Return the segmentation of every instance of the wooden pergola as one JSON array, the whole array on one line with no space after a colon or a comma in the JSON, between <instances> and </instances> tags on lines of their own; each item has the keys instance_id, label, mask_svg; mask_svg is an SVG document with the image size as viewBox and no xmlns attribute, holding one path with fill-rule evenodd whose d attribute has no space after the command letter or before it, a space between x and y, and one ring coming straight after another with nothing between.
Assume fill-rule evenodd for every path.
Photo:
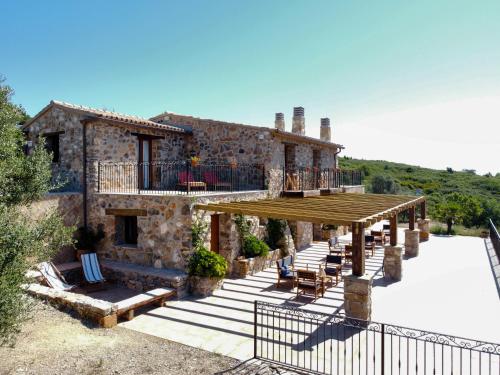
<instances>
[{"instance_id":1,"label":"wooden pergola","mask_svg":"<svg viewBox=\"0 0 500 375\"><path fill-rule=\"evenodd\" d=\"M364 228L384 219L389 219L391 225L390 244L394 247L397 243L397 216L400 212L408 210L409 214L409 229L415 229L415 219L416 205L420 205L421 218L425 218L426 212L425 197L373 194L335 193L330 195L306 197L302 198L285 198L267 199L252 201L239 201L235 202L198 204L194 207L203 210L235 214L308 222L319 224L350 225L352 233L353 257L352 267L354 276L362 276L365 271L365 249ZM216 226L218 232L218 223L212 223L212 231Z\"/></svg>"}]
</instances>

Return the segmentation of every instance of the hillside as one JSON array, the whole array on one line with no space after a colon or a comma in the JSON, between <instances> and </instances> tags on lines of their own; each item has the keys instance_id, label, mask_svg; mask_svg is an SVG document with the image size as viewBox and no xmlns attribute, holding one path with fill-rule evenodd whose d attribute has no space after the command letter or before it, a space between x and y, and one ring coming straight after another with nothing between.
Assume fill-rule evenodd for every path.
<instances>
[{"instance_id":1,"label":"hillside","mask_svg":"<svg viewBox=\"0 0 500 375\"><path fill-rule=\"evenodd\" d=\"M500 175L494 176L485 176L477 175L471 171L436 170L422 167L385 161L354 159L344 157L339 160L341 168L357 169L362 171L364 175L364 183L367 187L367 191L372 191L371 184L373 177L378 175L391 177L399 188L398 192L405 194L414 194L421 192L429 197L431 215L434 205L449 193L458 192L476 198L480 203L484 211L480 219L481 225L486 226L486 218L491 217L499 226L500 222Z\"/></svg>"}]
</instances>

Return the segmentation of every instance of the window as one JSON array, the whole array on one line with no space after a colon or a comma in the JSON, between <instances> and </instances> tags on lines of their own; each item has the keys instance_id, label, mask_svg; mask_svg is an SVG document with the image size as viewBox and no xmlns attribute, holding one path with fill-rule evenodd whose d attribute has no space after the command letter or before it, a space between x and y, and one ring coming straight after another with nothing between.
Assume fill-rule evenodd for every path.
<instances>
[{"instance_id":1,"label":"window","mask_svg":"<svg viewBox=\"0 0 500 375\"><path fill-rule=\"evenodd\" d=\"M60 158L59 147L59 134L47 134L49 135L44 135L45 139L45 147L47 151L52 153L52 162L54 163L58 163Z\"/></svg>"},{"instance_id":2,"label":"window","mask_svg":"<svg viewBox=\"0 0 500 375\"><path fill-rule=\"evenodd\" d=\"M137 216L116 216L116 245L137 245L138 232L137 223Z\"/></svg>"}]
</instances>

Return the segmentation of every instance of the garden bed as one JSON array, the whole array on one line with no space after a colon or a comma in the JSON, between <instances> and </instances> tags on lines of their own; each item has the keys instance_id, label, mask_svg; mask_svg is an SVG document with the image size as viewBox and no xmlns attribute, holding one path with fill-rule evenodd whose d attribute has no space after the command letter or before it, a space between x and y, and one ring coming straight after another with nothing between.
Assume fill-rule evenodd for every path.
<instances>
[{"instance_id":1,"label":"garden bed","mask_svg":"<svg viewBox=\"0 0 500 375\"><path fill-rule=\"evenodd\" d=\"M252 275L265 269L273 266L276 260L280 259L281 255L281 249L278 249L269 251L268 255L264 257L262 256L251 258L241 259L237 259L233 261L233 268L232 277L244 277L248 275Z\"/></svg>"}]
</instances>

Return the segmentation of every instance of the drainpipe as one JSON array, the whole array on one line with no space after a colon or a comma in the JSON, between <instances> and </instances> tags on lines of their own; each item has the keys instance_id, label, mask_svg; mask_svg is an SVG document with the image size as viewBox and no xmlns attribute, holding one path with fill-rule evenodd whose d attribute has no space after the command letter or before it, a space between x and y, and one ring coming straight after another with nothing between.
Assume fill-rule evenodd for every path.
<instances>
[{"instance_id":1,"label":"drainpipe","mask_svg":"<svg viewBox=\"0 0 500 375\"><path fill-rule=\"evenodd\" d=\"M338 151L334 152L334 157L335 169L337 169L337 156L342 150L341 146L340 148L339 146Z\"/></svg>"},{"instance_id":2,"label":"drainpipe","mask_svg":"<svg viewBox=\"0 0 500 375\"><path fill-rule=\"evenodd\" d=\"M87 135L86 137L87 129L87 124L88 120L81 120L82 126L82 142L83 142L82 146L83 158L83 225L86 231L88 228L87 204Z\"/></svg>"}]
</instances>

